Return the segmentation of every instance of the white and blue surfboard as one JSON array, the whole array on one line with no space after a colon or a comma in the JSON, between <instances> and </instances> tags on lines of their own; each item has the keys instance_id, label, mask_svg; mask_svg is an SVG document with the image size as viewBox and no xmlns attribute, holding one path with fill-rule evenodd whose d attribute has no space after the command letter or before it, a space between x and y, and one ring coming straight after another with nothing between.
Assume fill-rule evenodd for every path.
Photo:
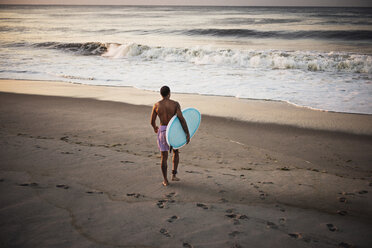
<instances>
[{"instance_id":1,"label":"white and blue surfboard","mask_svg":"<svg viewBox=\"0 0 372 248\"><path fill-rule=\"evenodd\" d=\"M166 138L168 145L173 147L174 149L178 149L185 145L187 141L186 139L186 135L184 131L180 122L179 118L175 114L169 122L167 126L166 133ZM187 108L182 111L182 113L184 118L187 124L189 130L190 138L191 139L194 135L199 127L201 122L201 115L199 111L197 109L193 108Z\"/></svg>"}]
</instances>

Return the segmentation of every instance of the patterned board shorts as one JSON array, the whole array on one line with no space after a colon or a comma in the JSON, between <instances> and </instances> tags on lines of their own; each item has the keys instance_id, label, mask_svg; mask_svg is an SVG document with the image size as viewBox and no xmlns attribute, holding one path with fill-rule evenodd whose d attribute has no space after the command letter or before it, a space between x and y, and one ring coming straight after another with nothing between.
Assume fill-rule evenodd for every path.
<instances>
[{"instance_id":1,"label":"patterned board shorts","mask_svg":"<svg viewBox=\"0 0 372 248\"><path fill-rule=\"evenodd\" d=\"M166 140L166 130L167 126L160 126L159 131L158 129L157 143L160 151L169 151L169 147L170 148Z\"/></svg>"}]
</instances>

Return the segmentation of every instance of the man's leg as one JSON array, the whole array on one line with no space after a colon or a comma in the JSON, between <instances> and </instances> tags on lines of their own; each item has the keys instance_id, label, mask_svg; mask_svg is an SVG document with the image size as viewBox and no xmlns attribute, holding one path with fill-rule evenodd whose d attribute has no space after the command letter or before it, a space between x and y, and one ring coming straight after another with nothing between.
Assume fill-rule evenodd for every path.
<instances>
[{"instance_id":1,"label":"man's leg","mask_svg":"<svg viewBox=\"0 0 372 248\"><path fill-rule=\"evenodd\" d=\"M161 154L161 168L164 180L163 183L164 186L168 186L169 184L167 177L167 163L168 155L168 151L162 151Z\"/></svg>"},{"instance_id":2,"label":"man's leg","mask_svg":"<svg viewBox=\"0 0 372 248\"><path fill-rule=\"evenodd\" d=\"M172 177L172 181L179 181L180 179L176 177L178 165L179 163L179 151L177 150L173 150L173 162Z\"/></svg>"}]
</instances>

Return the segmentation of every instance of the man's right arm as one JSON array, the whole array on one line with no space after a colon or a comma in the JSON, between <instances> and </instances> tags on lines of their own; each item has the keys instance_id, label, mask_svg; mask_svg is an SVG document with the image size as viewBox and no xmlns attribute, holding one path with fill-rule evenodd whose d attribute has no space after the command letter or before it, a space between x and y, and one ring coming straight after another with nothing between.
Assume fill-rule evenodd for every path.
<instances>
[{"instance_id":1,"label":"man's right arm","mask_svg":"<svg viewBox=\"0 0 372 248\"><path fill-rule=\"evenodd\" d=\"M187 145L190 141L190 136L187 124L182 114L180 106L178 102L177 103L177 107L176 112L177 116L179 119L182 127L186 135Z\"/></svg>"},{"instance_id":2,"label":"man's right arm","mask_svg":"<svg viewBox=\"0 0 372 248\"><path fill-rule=\"evenodd\" d=\"M153 107L151 117L151 125L153 128L155 133L159 132L158 131L158 126L156 126L156 119L157 115L156 108L156 103Z\"/></svg>"}]
</instances>

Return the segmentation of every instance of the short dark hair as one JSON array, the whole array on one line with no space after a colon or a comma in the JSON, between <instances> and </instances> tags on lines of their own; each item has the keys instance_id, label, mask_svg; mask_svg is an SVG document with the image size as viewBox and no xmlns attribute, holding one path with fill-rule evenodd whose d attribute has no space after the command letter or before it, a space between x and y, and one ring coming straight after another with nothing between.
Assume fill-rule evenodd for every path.
<instances>
[{"instance_id":1,"label":"short dark hair","mask_svg":"<svg viewBox=\"0 0 372 248\"><path fill-rule=\"evenodd\" d=\"M160 93L163 97L166 97L170 92L170 88L167 86L163 86L162 88L161 86Z\"/></svg>"}]
</instances>

